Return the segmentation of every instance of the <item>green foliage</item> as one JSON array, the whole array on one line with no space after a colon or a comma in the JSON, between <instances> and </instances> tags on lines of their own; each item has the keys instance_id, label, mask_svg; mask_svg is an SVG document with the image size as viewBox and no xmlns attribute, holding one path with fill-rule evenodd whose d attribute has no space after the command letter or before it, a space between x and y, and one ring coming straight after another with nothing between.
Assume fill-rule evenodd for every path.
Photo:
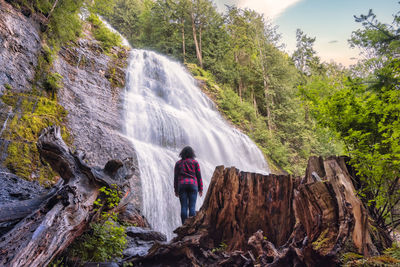
<instances>
[{"instance_id":1,"label":"green foliage","mask_svg":"<svg viewBox=\"0 0 400 267\"><path fill-rule=\"evenodd\" d=\"M385 250L384 253L386 255L388 255L400 261L400 247L399 243L394 242L392 245L392 247Z\"/></svg>"},{"instance_id":2,"label":"green foliage","mask_svg":"<svg viewBox=\"0 0 400 267\"><path fill-rule=\"evenodd\" d=\"M395 266L399 266L400 262L400 261L397 260L391 257L386 255L376 256L368 258L363 258L357 259L355 255L357 255L358 254L354 254L354 259L350 257L349 257L347 262L343 263L343 265L341 266L348 267L378 267Z\"/></svg>"},{"instance_id":3,"label":"green foliage","mask_svg":"<svg viewBox=\"0 0 400 267\"><path fill-rule=\"evenodd\" d=\"M78 14L84 2L83 0L65 0L61 1L47 0L16 0L11 3L19 8L23 6L30 9L33 12L40 13L49 20L47 25L42 25L41 31L44 31L44 38L51 46L58 47L79 36L81 29L81 23Z\"/></svg>"},{"instance_id":4,"label":"green foliage","mask_svg":"<svg viewBox=\"0 0 400 267\"><path fill-rule=\"evenodd\" d=\"M50 18L50 21L48 25L48 28L45 33L47 42L53 46L53 48L61 46L72 40L74 40L80 35L81 31L81 21L78 15L83 4L84 0L62 0L64 1L59 1L52 14L49 14Z\"/></svg>"},{"instance_id":5,"label":"green foliage","mask_svg":"<svg viewBox=\"0 0 400 267\"><path fill-rule=\"evenodd\" d=\"M345 253L341 256L341 260L342 266L349 267L359 267L364 266L368 267L385 266L400 266L400 250L398 245L394 243L391 248L385 250L383 255L376 256L367 258L359 254L351 252Z\"/></svg>"},{"instance_id":6,"label":"green foliage","mask_svg":"<svg viewBox=\"0 0 400 267\"><path fill-rule=\"evenodd\" d=\"M51 92L52 97L54 98L59 89L62 87L62 82L63 76L58 73L56 73L50 72L47 76L44 86L47 91Z\"/></svg>"},{"instance_id":7,"label":"green foliage","mask_svg":"<svg viewBox=\"0 0 400 267\"><path fill-rule=\"evenodd\" d=\"M399 90L400 78L400 59L392 57L391 52L400 49L400 44L397 40L400 32L388 31L396 26L385 26L374 20L368 21L369 17L376 18L371 11L367 16L363 16L358 21L363 21L364 29L353 33L353 43L368 49L372 50L371 56L384 57L384 60L380 60L380 66L369 70L369 74L357 76L357 72L350 77L342 76L339 81L333 82L329 79L315 76L304 86L302 91L306 98L311 112L320 124L336 132L346 145L346 149L352 158L352 164L358 172L361 184L359 195L368 204L370 212L381 227L386 228L390 225L393 230L400 224L395 208L400 196L398 185L400 177L400 116L400 94ZM391 47L391 51L387 51L381 47Z\"/></svg>"},{"instance_id":8,"label":"green foliage","mask_svg":"<svg viewBox=\"0 0 400 267\"><path fill-rule=\"evenodd\" d=\"M334 154L340 149L332 139L332 134L324 128L310 122L306 125L304 121L304 115L298 111L301 109L300 100L295 96L295 91L290 92L281 92L288 98L282 101L289 102L281 107L276 108L276 118L273 122L278 126L272 131L268 130L267 125L267 118L257 112L258 110L250 103L241 99L228 85L222 86L217 84L211 73L200 68L193 64L187 64L188 67L196 79L202 80L205 84L204 90L215 100L219 109L225 116L229 120L249 136L261 149L268 159L272 169L277 168L274 163L289 172L299 174L303 172L308 158L310 154L319 155L325 155ZM298 109L289 109L296 105Z\"/></svg>"},{"instance_id":9,"label":"green foliage","mask_svg":"<svg viewBox=\"0 0 400 267\"><path fill-rule=\"evenodd\" d=\"M102 211L98 221L90 224L90 229L75 241L70 250L71 257L78 257L83 261L90 261L103 262L111 260L118 257L122 257L122 253L126 246L127 239L126 238L125 227L118 224L117 221L117 217L115 213L106 211L117 207L120 201L120 192L117 190L115 184L111 188L105 187L99 188L100 194L94 203L95 208L94 212Z\"/></svg>"},{"instance_id":10,"label":"green foliage","mask_svg":"<svg viewBox=\"0 0 400 267\"><path fill-rule=\"evenodd\" d=\"M113 219L109 219L103 222L90 224L91 230L87 233L78 238L78 239L71 249L71 254L75 257L79 257L83 262L88 261L103 262L111 260L118 257L122 257L122 253L126 246L126 238L125 229L123 226L119 226Z\"/></svg>"},{"instance_id":11,"label":"green foliage","mask_svg":"<svg viewBox=\"0 0 400 267\"><path fill-rule=\"evenodd\" d=\"M117 207L120 201L120 192L117 190L116 185L112 185L112 187L110 188L104 186L99 189L100 194L99 198L95 200L94 205L96 207L95 210L96 211L102 208L109 210L114 208Z\"/></svg>"},{"instance_id":12,"label":"green foliage","mask_svg":"<svg viewBox=\"0 0 400 267\"><path fill-rule=\"evenodd\" d=\"M97 15L91 14L87 19L93 26L93 33L96 40L100 41L102 48L108 53L113 46L121 46L122 44L121 42L122 40L119 34L116 33L107 28Z\"/></svg>"},{"instance_id":13,"label":"green foliage","mask_svg":"<svg viewBox=\"0 0 400 267\"><path fill-rule=\"evenodd\" d=\"M51 267L60 267L65 266L63 262L64 261L64 257L58 257L52 261L49 265Z\"/></svg>"},{"instance_id":14,"label":"green foliage","mask_svg":"<svg viewBox=\"0 0 400 267\"><path fill-rule=\"evenodd\" d=\"M225 251L228 247L228 245L224 242L226 241L222 241L217 248L213 248L211 252L213 253L217 252L221 252Z\"/></svg>"},{"instance_id":15,"label":"green foliage","mask_svg":"<svg viewBox=\"0 0 400 267\"><path fill-rule=\"evenodd\" d=\"M12 90L12 86L10 84L6 83L5 82L4 87L6 90Z\"/></svg>"}]
</instances>

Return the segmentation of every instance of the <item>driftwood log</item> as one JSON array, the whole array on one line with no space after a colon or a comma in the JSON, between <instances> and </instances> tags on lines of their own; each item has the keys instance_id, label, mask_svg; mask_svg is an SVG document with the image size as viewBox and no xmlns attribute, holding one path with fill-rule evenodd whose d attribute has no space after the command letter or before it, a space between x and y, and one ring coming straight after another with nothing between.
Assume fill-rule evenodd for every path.
<instances>
[{"instance_id":1,"label":"driftwood log","mask_svg":"<svg viewBox=\"0 0 400 267\"><path fill-rule=\"evenodd\" d=\"M39 138L37 145L41 158L48 162L54 170L58 172L62 179L57 184L47 195L39 199L20 202L15 204L0 206L0 217L2 222L21 220L12 229L0 238L0 266L46 266L76 238L83 232L95 214L93 204L99 194L99 190L102 186L115 187L122 192L125 197L121 202L126 205L132 194L129 184L129 179L133 174L132 159L127 159L123 161L117 160L110 160L103 168L87 166L84 162L82 154L73 154L61 138L60 128L52 126L44 130Z\"/></svg>"},{"instance_id":2,"label":"driftwood log","mask_svg":"<svg viewBox=\"0 0 400 267\"><path fill-rule=\"evenodd\" d=\"M241 172L234 168L217 167L212 178L203 206L195 217L188 219L183 226L175 230L177 236L168 244L155 244L146 257L132 259L132 263L142 266L201 266L338 266L341 253L352 252L366 256L377 255L378 251L371 238L370 218L364 206L356 196L351 176L342 157L333 157L326 159L311 157L309 162L305 177L301 179L286 175L264 175Z\"/></svg>"}]
</instances>

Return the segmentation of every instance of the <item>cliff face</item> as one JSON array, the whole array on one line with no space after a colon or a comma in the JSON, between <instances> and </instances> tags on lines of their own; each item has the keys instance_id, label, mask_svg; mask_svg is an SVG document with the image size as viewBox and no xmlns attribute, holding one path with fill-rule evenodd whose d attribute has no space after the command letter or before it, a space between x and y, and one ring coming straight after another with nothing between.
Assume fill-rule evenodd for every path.
<instances>
[{"instance_id":1,"label":"cliff face","mask_svg":"<svg viewBox=\"0 0 400 267\"><path fill-rule=\"evenodd\" d=\"M135 152L130 141L123 136L123 106L125 71L127 65L128 51L124 48L113 48L109 55L104 54L98 43L92 39L88 29L84 30L85 37L80 39L73 45L61 49L54 65L54 70L63 76L63 86L58 93L58 102L68 111L67 124L72 134L73 144L78 150L83 150L86 154L86 159L90 165L104 166L107 161L112 158L122 159L132 157L137 167L137 160ZM138 189L135 193L135 204L140 205L140 181L137 171L132 179L132 188Z\"/></svg>"},{"instance_id":2,"label":"cliff face","mask_svg":"<svg viewBox=\"0 0 400 267\"><path fill-rule=\"evenodd\" d=\"M83 37L65 47L62 47L53 63L51 71L59 73L62 77L62 86L58 91L56 99L44 98L45 92L34 82L39 55L44 54L42 47L40 33L40 19L34 12L22 13L4 1L0 0L0 156L0 163L11 172L32 181L38 181L44 185L50 186L58 178L48 165L41 162L36 147L37 138L43 128L53 124L61 125L64 139L77 150L85 152L87 164L94 166L103 166L110 158L123 159L129 157L133 158L134 165L137 165L136 154L130 142L122 135L123 121L122 113L125 75L128 53L126 49L118 48L105 55L98 42L91 37L90 28L85 26ZM140 206L140 181L137 171L131 181L134 192L136 206Z\"/></svg>"},{"instance_id":3,"label":"cliff face","mask_svg":"<svg viewBox=\"0 0 400 267\"><path fill-rule=\"evenodd\" d=\"M0 92L3 93L6 87L13 88L13 90L25 92L30 91L32 88L34 75L35 75L35 68L37 64L37 56L40 50L41 45L40 44L39 27L35 20L34 15L28 18L21 13L13 9L13 7L2 0L0 0L0 87Z\"/></svg>"}]
</instances>

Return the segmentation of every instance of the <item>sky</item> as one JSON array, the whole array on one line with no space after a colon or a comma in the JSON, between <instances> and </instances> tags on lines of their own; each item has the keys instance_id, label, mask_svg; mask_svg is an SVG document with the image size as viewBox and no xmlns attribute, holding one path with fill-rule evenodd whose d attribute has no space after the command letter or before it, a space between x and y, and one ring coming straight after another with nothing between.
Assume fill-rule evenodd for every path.
<instances>
[{"instance_id":1,"label":"sky","mask_svg":"<svg viewBox=\"0 0 400 267\"><path fill-rule=\"evenodd\" d=\"M249 8L263 14L265 18L271 20L274 25L278 25L278 32L282 34L282 43L286 44L285 49L290 55L296 47L296 29L300 29L310 37L316 37L314 48L323 61L329 62L333 60L346 66L357 63L355 59L359 57L359 50L355 49L351 49L347 41L351 36L352 31L356 30L361 28L361 24L355 22L354 15L367 14L371 8L377 16L378 20L385 23L391 23L393 20L393 15L400 10L399 0L214 0L220 11L225 11L224 5L235 5L241 8Z\"/></svg>"}]
</instances>

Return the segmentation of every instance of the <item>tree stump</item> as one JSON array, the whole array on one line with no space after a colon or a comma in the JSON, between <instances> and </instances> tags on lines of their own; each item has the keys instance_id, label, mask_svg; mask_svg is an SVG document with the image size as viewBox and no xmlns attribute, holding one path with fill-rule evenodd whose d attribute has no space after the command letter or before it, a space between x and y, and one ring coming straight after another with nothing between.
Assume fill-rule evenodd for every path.
<instances>
[{"instance_id":1,"label":"tree stump","mask_svg":"<svg viewBox=\"0 0 400 267\"><path fill-rule=\"evenodd\" d=\"M169 244L155 244L147 256L133 259L133 263L149 266L157 266L161 263L165 266L251 266L259 264L263 266L335 266L339 264L340 253L349 252L359 253L365 256L377 255L378 251L371 240L368 213L362 203L356 196L352 180L343 158L333 157L326 159L312 157L309 162L305 178L297 179L289 175L264 175L242 172L234 168L217 167L212 178L203 206L195 217L188 219L185 224L174 231L177 235Z\"/></svg>"}]
</instances>

